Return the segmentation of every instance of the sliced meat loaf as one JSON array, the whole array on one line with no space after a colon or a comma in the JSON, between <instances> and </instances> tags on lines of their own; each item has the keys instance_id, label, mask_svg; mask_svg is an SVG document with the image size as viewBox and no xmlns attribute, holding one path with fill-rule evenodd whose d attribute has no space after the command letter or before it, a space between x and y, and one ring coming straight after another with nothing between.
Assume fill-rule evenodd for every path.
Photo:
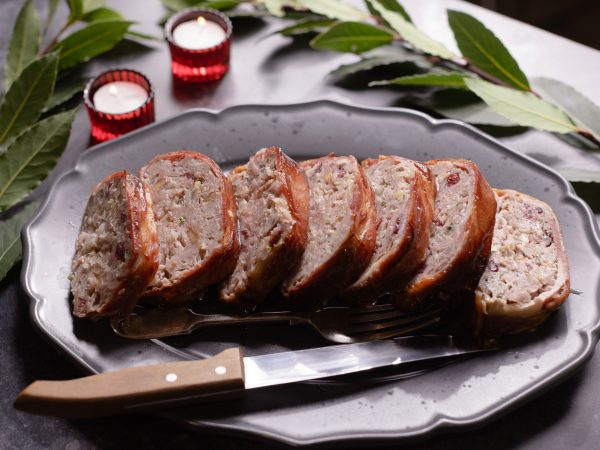
<instances>
[{"instance_id":1,"label":"sliced meat loaf","mask_svg":"<svg viewBox=\"0 0 600 450\"><path fill-rule=\"evenodd\" d=\"M379 156L379 159L370 159L363 161L361 165L374 192L377 217L377 229L375 250L369 264L359 278L346 291L345 296L356 302L363 304L374 302L380 295L392 289L413 274L425 260L429 239L429 229L433 214L433 204L435 196L435 182L428 168L417 162L396 156Z\"/></svg>"},{"instance_id":2,"label":"sliced meat loaf","mask_svg":"<svg viewBox=\"0 0 600 450\"><path fill-rule=\"evenodd\" d=\"M151 200L140 179L124 170L108 176L95 187L87 203L79 234L75 244L75 254L72 262L71 289L74 299L73 314L78 317L96 318L130 312L153 278L158 267L158 242L156 226L152 211Z\"/></svg>"},{"instance_id":3,"label":"sliced meat loaf","mask_svg":"<svg viewBox=\"0 0 600 450\"><path fill-rule=\"evenodd\" d=\"M568 262L558 221L551 207L542 201L516 191L508 190L495 190L498 204L490 258L475 293L477 319L476 328L481 336L496 336L529 330L539 325L566 300L570 291L570 280Z\"/></svg>"},{"instance_id":4,"label":"sliced meat loaf","mask_svg":"<svg viewBox=\"0 0 600 450\"><path fill-rule=\"evenodd\" d=\"M159 268L145 295L149 299L159 299L168 303L182 303L190 301L199 295L209 286L219 282L231 273L236 263L239 245L237 234L236 207L231 184L214 161L206 155L191 151L179 151L156 156L140 170L140 176L147 186L153 201L153 209L157 224L159 243Z\"/></svg>"},{"instance_id":5,"label":"sliced meat loaf","mask_svg":"<svg viewBox=\"0 0 600 450\"><path fill-rule=\"evenodd\" d=\"M310 191L308 238L306 249L297 268L283 283L282 290L284 296L307 306L311 307L322 304L349 286L362 272L368 263L375 248L376 218L373 192L357 160L352 156L338 156L329 155L321 158L305 161L301 165L308 179Z\"/></svg>"},{"instance_id":6,"label":"sliced meat loaf","mask_svg":"<svg viewBox=\"0 0 600 450\"><path fill-rule=\"evenodd\" d=\"M286 275L297 265L306 245L308 225L309 191L308 183L303 170L278 147L269 147L257 152L246 165L238 167L228 175L233 186L237 204L240 235L240 252L236 267L227 280L221 285L220 296L223 301L239 303L247 307L255 306L274 289L280 285Z\"/></svg>"},{"instance_id":7,"label":"sliced meat loaf","mask_svg":"<svg viewBox=\"0 0 600 450\"><path fill-rule=\"evenodd\" d=\"M425 163L436 179L437 191L434 207L434 217L430 227L430 235L426 259L416 275L399 294L393 296L394 302L402 309L413 309L424 303L433 293L448 292L464 288L472 289L476 286L490 252L495 217L496 205L495 194L474 162L450 158L449 160L436 160Z\"/></svg>"}]
</instances>

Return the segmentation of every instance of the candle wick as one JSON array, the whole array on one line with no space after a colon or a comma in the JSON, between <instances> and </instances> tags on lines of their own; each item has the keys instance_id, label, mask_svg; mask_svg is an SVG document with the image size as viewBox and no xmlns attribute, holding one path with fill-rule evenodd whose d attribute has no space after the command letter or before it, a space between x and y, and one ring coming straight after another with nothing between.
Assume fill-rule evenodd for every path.
<instances>
[{"instance_id":1,"label":"candle wick","mask_svg":"<svg viewBox=\"0 0 600 450\"><path fill-rule=\"evenodd\" d=\"M203 29L206 23L206 19L202 16L200 16L197 18L197 22L200 28Z\"/></svg>"},{"instance_id":2,"label":"candle wick","mask_svg":"<svg viewBox=\"0 0 600 450\"><path fill-rule=\"evenodd\" d=\"M117 96L118 92L118 90L116 86L112 85L110 86L109 87L109 91L110 95L115 96Z\"/></svg>"}]
</instances>

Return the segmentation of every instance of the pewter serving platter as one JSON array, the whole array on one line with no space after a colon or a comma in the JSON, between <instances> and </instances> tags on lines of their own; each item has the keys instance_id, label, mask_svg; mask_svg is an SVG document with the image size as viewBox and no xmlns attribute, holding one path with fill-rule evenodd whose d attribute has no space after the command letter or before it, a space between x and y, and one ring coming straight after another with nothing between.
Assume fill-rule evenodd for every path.
<instances>
[{"instance_id":1,"label":"pewter serving platter","mask_svg":"<svg viewBox=\"0 0 600 450\"><path fill-rule=\"evenodd\" d=\"M253 392L238 400L208 407L201 405L163 413L167 417L189 427L220 433L243 435L293 444L340 444L392 441L435 433L450 427L475 426L517 405L570 374L591 356L598 337L599 313L600 248L597 225L589 208L574 194L568 183L553 170L513 151L471 127L455 121L433 119L411 110L363 109L325 101L287 106L237 106L218 113L195 109L86 151L74 169L57 180L38 213L23 231L24 257L22 283L31 300L31 318L43 333L68 356L89 372L102 372L137 365L211 356L227 347L239 346L249 355L328 345L302 327L271 326L226 328L165 340L129 341L114 335L106 321L75 320L71 315L68 277L74 244L87 199L92 187L110 173L124 168L134 172L156 154L183 149L194 149L213 157L225 170L244 162L260 147L281 146L289 155L299 160L329 153L352 154L361 159L382 154L395 154L419 160L459 156L475 161L494 187L516 189L544 200L555 209L561 224L571 266L572 286L582 292L569 298L564 307L536 332L508 339L503 350L462 360L433 370L416 370L418 377L392 373L367 375L325 383L296 384Z\"/></svg>"}]
</instances>

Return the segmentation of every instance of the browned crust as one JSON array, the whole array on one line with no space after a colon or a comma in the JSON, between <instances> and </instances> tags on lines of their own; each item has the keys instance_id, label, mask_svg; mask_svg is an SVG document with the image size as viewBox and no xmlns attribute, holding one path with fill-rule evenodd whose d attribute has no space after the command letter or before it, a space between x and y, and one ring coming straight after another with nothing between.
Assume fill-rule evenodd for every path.
<instances>
[{"instance_id":1,"label":"browned crust","mask_svg":"<svg viewBox=\"0 0 600 450\"><path fill-rule=\"evenodd\" d=\"M393 296L394 301L401 309L413 309L424 302L435 293L440 292L449 293L463 289L474 289L484 269L491 250L492 235L495 221L496 201L492 189L479 170L476 164L467 160L454 159L450 160L434 160L424 163L427 167L442 161L449 161L458 166L466 167L475 178L475 185L474 202L471 214L466 221L464 236L464 245L449 264L446 269L410 284L400 293Z\"/></svg>"},{"instance_id":2,"label":"browned crust","mask_svg":"<svg viewBox=\"0 0 600 450\"><path fill-rule=\"evenodd\" d=\"M370 274L369 278L364 280L360 285L354 284L343 295L355 303L364 304L373 303L380 295L391 290L403 280L414 273L424 260L429 240L429 225L432 219L433 201L435 186L429 169L415 162L417 171L410 181L410 196L407 207L407 229L393 251L384 256L377 269ZM378 162L386 160L401 161L410 161L397 156L380 155L378 159L367 159L360 164L364 170Z\"/></svg>"},{"instance_id":3,"label":"browned crust","mask_svg":"<svg viewBox=\"0 0 600 450\"><path fill-rule=\"evenodd\" d=\"M353 221L353 226L346 239L333 255L310 275L290 289L282 289L283 295L293 301L308 307L313 307L321 305L351 284L362 272L368 263L375 248L376 228L376 215L373 192L360 165L353 156L348 156L355 161L358 169L358 174L353 190L350 211ZM332 154L323 157L305 161L300 163L300 167L307 168L336 157Z\"/></svg>"},{"instance_id":4,"label":"browned crust","mask_svg":"<svg viewBox=\"0 0 600 450\"><path fill-rule=\"evenodd\" d=\"M130 221L129 233L130 237L130 257L128 265L128 273L113 292L111 299L94 311L88 311L84 300L75 298L73 315L80 317L99 318L119 314L127 314L131 312L153 278L158 268L158 238L152 210L151 200L139 178L125 171L119 171L105 178L92 190L92 196L103 185L119 178L124 178L128 206L127 211Z\"/></svg>"},{"instance_id":5,"label":"browned crust","mask_svg":"<svg viewBox=\"0 0 600 450\"><path fill-rule=\"evenodd\" d=\"M222 301L239 303L247 307L251 307L257 305L274 289L278 286L292 269L299 263L299 259L306 246L308 231L309 201L310 196L308 183L305 173L295 161L290 158L278 147L269 147L266 152L275 154L275 166L278 178L281 182L288 207L293 219L293 223L289 233L282 243L276 256L270 259L259 277L259 282L251 283L245 291L233 296L225 297L222 291L220 296ZM236 167L232 173L238 173L246 170L246 165Z\"/></svg>"},{"instance_id":6,"label":"browned crust","mask_svg":"<svg viewBox=\"0 0 600 450\"><path fill-rule=\"evenodd\" d=\"M514 334L530 330L540 325L556 310L565 302L570 293L570 282L569 265L562 234L558 220L551 207L540 200L525 194L511 190L494 189L498 197L516 195L522 197L531 202L540 206L552 214L552 230L559 267L559 274L564 274L564 280L557 285L551 292L525 305L494 302L492 305L486 305L481 294L476 291L475 298L475 332L478 337L485 338L496 337L507 334Z\"/></svg>"},{"instance_id":7,"label":"browned crust","mask_svg":"<svg viewBox=\"0 0 600 450\"><path fill-rule=\"evenodd\" d=\"M190 271L178 281L168 286L148 289L144 295L144 299L163 301L170 304L177 304L186 303L193 300L208 287L221 281L232 272L236 264L239 248L239 243L237 233L237 211L231 183L223 173L218 165L209 157L201 153L189 150L183 150L155 156L146 166L140 169L140 178L143 178L145 168L159 160L167 160L176 161L188 157L194 158L206 163L219 181L222 193L221 214L221 228L224 233L219 247L213 251L209 257Z\"/></svg>"}]
</instances>

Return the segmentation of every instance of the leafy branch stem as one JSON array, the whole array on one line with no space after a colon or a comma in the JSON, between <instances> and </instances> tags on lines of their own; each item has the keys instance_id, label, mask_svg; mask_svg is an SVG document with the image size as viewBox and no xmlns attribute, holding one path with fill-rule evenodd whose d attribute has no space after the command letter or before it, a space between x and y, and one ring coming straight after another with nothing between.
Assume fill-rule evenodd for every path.
<instances>
[{"instance_id":1,"label":"leafy branch stem","mask_svg":"<svg viewBox=\"0 0 600 450\"><path fill-rule=\"evenodd\" d=\"M73 22L69 20L64 24L55 36L54 36L46 47L38 53L38 57L42 56L46 54L51 51L54 46L56 45L59 40L61 36L73 23Z\"/></svg>"}]
</instances>

